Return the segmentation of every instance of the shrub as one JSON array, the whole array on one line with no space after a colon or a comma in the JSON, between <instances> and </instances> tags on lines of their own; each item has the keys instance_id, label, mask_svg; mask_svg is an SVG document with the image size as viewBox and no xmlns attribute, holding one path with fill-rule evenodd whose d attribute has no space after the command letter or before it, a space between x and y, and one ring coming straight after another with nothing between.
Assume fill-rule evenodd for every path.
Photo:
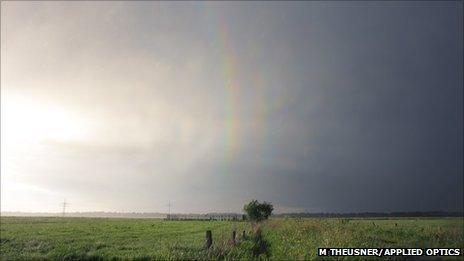
<instances>
[{"instance_id":1,"label":"shrub","mask_svg":"<svg viewBox=\"0 0 464 261\"><path fill-rule=\"evenodd\" d=\"M272 204L268 202L264 201L263 203L260 203L256 200L252 200L252 201L245 205L244 208L245 213L246 211L247 217L250 221L259 222L266 219L272 214L273 208Z\"/></svg>"}]
</instances>

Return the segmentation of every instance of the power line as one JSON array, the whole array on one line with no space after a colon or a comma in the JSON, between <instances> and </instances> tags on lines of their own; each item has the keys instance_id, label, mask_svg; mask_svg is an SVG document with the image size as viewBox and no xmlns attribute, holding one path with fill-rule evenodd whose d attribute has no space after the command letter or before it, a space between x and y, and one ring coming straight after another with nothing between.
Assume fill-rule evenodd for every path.
<instances>
[{"instance_id":1,"label":"power line","mask_svg":"<svg viewBox=\"0 0 464 261\"><path fill-rule=\"evenodd\" d=\"M66 200L65 198L62 204L61 203L62 207L62 216L64 217L65 216L66 206L69 205L66 201Z\"/></svg>"}]
</instances>

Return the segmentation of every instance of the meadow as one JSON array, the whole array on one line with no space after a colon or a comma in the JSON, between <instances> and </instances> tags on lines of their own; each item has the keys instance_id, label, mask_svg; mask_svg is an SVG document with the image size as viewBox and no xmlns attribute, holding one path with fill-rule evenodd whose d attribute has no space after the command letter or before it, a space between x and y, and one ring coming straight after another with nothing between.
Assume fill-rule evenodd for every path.
<instances>
[{"instance_id":1,"label":"meadow","mask_svg":"<svg viewBox=\"0 0 464 261\"><path fill-rule=\"evenodd\" d=\"M293 219L275 218L261 223L262 237L253 236L251 225L243 221L168 221L156 219L65 218L52 217L1 217L0 251L2 260L127 260L188 260L247 259L297 260L317 258L317 247L440 247L463 248L463 218L440 218L364 219L346 219L324 218ZM213 244L207 251L204 246L206 230L212 230ZM232 230L237 230L238 238L236 245L230 244ZM247 231L244 239L242 235L243 230Z\"/></svg>"}]
</instances>

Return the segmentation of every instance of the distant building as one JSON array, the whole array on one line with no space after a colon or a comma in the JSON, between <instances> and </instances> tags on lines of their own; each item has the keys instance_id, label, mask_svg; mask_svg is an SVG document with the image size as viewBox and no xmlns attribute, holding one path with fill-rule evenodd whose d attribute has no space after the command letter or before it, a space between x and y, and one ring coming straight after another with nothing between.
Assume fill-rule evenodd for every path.
<instances>
[{"instance_id":1,"label":"distant building","mask_svg":"<svg viewBox=\"0 0 464 261\"><path fill-rule=\"evenodd\" d=\"M210 213L206 214L173 214L167 215L166 220L223 220L238 221L245 220L245 215L241 214L231 213Z\"/></svg>"}]
</instances>

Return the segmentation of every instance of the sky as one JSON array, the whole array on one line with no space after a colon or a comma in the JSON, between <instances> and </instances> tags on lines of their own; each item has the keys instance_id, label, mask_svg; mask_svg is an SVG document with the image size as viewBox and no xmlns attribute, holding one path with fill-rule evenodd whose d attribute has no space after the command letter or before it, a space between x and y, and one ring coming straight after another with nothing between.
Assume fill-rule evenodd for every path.
<instances>
[{"instance_id":1,"label":"sky","mask_svg":"<svg viewBox=\"0 0 464 261\"><path fill-rule=\"evenodd\" d=\"M175 213L240 212L247 201L254 199L272 202L277 212L320 212L463 211L463 2L423 2L353 2L224 2L92 2L1 1L1 211L60 212L63 200L69 203L67 211L168 212L168 202Z\"/></svg>"}]
</instances>

